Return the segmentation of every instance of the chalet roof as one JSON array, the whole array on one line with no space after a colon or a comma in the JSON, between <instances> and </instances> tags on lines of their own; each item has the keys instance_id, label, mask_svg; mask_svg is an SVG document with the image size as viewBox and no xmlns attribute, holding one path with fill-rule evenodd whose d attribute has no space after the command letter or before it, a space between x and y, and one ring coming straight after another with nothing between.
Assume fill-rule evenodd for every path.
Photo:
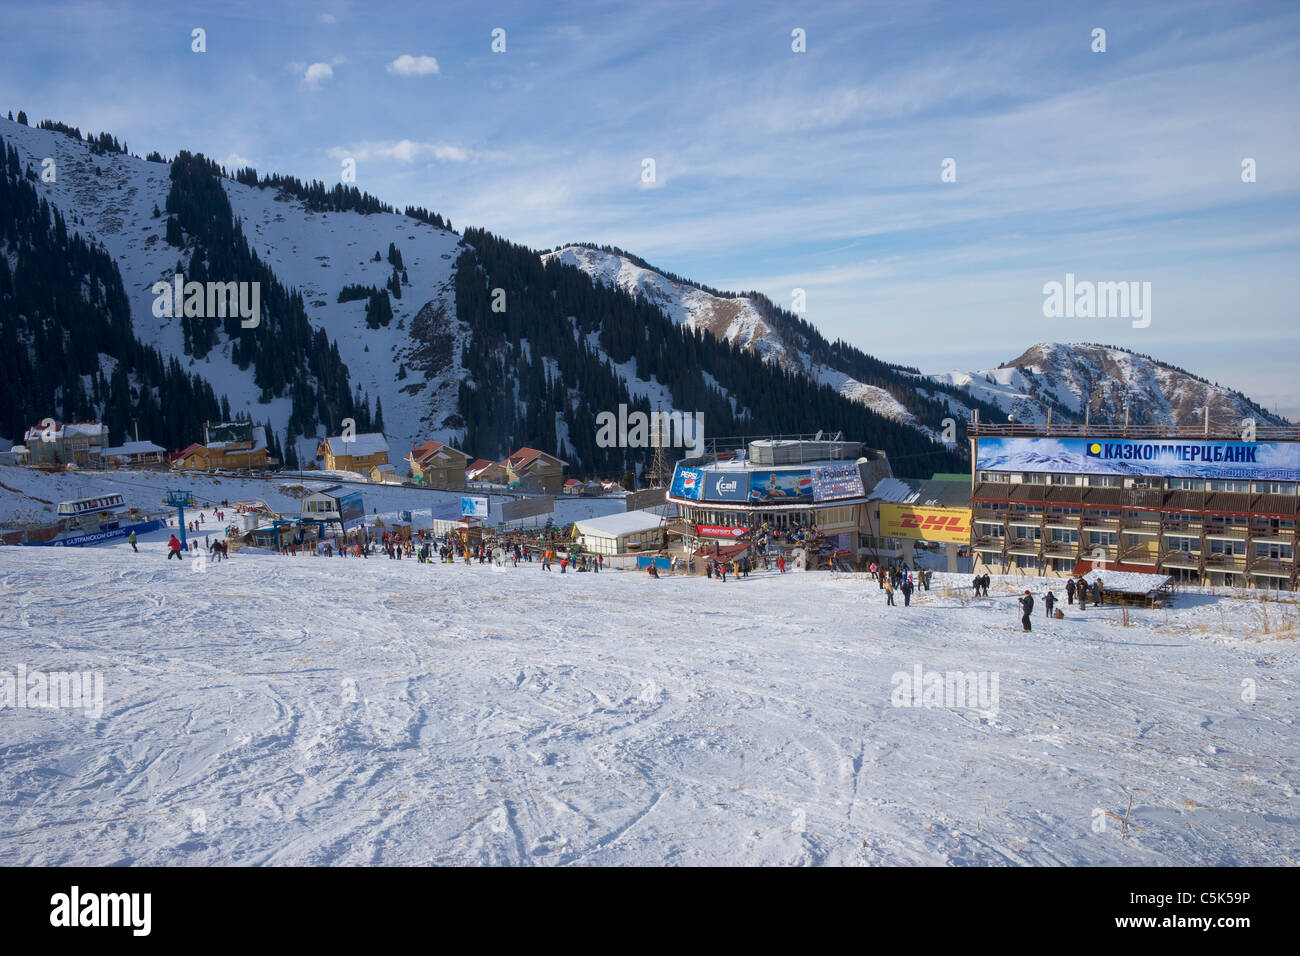
<instances>
[{"instance_id":1,"label":"chalet roof","mask_svg":"<svg viewBox=\"0 0 1300 956\"><path fill-rule=\"evenodd\" d=\"M639 510L635 510L575 521L576 528L579 534L595 534L614 537L657 529L662 523L662 517L654 512Z\"/></svg>"},{"instance_id":2,"label":"chalet roof","mask_svg":"<svg viewBox=\"0 0 1300 956\"><path fill-rule=\"evenodd\" d=\"M267 446L264 426L253 426L252 431L252 444L245 440L211 442L207 447L210 451L225 452L255 452L265 450Z\"/></svg>"},{"instance_id":3,"label":"chalet roof","mask_svg":"<svg viewBox=\"0 0 1300 956\"><path fill-rule=\"evenodd\" d=\"M422 464L441 453L445 453L453 457L458 457L467 461L469 456L458 449L443 442L432 440L428 440L415 447L405 459L409 461Z\"/></svg>"},{"instance_id":4,"label":"chalet roof","mask_svg":"<svg viewBox=\"0 0 1300 956\"><path fill-rule=\"evenodd\" d=\"M103 437L107 440L108 430L104 424L97 422L74 422L62 424L56 423L48 432L52 439L56 440L74 435L80 435L88 437ZM23 437L26 442L45 440L46 429L40 424L28 428Z\"/></svg>"},{"instance_id":5,"label":"chalet roof","mask_svg":"<svg viewBox=\"0 0 1300 956\"><path fill-rule=\"evenodd\" d=\"M149 441L133 441L117 447L105 448L102 453L105 457L120 457L133 455L161 453L164 449Z\"/></svg>"},{"instance_id":6,"label":"chalet roof","mask_svg":"<svg viewBox=\"0 0 1300 956\"><path fill-rule=\"evenodd\" d=\"M542 457L561 465L569 464L561 460L557 457L541 450L526 447L522 447L502 461L502 465L508 465L517 471L525 469L534 464Z\"/></svg>"},{"instance_id":7,"label":"chalet roof","mask_svg":"<svg viewBox=\"0 0 1300 956\"><path fill-rule=\"evenodd\" d=\"M329 436L323 439L322 444L328 446L331 453L336 456L364 457L380 453L387 454L390 449L383 433L358 433L345 440L344 436Z\"/></svg>"}]
</instances>

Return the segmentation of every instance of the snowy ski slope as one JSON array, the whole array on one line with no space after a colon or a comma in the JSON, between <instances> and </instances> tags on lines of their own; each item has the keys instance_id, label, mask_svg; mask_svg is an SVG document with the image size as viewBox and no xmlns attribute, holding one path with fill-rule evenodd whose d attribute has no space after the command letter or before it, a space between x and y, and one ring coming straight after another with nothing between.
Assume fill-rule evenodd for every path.
<instances>
[{"instance_id":1,"label":"snowy ski slope","mask_svg":"<svg viewBox=\"0 0 1300 956\"><path fill-rule=\"evenodd\" d=\"M84 669L103 673L103 713L9 708L0 711L0 864L1032 864L1277 865L1299 860L1296 605L1189 592L1169 611L1137 611L1126 628L1113 607L1036 621L1029 635L1015 621L1015 580L996 580L990 599L971 599L963 581L942 576L909 607L886 607L882 592L859 576L761 573L728 583L607 571L599 575L391 561L242 554L202 571L164 559L164 532L132 551L123 543L87 549L0 548L0 580L5 596L0 673ZM915 669L997 674L993 707L894 707L898 676Z\"/></svg>"}]
</instances>

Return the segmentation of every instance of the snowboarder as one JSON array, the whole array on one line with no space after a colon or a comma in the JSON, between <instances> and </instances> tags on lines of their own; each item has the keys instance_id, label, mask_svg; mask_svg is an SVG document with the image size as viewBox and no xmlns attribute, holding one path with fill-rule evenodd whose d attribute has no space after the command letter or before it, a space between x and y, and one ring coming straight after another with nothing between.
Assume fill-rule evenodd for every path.
<instances>
[{"instance_id":1,"label":"snowboarder","mask_svg":"<svg viewBox=\"0 0 1300 956\"><path fill-rule=\"evenodd\" d=\"M1057 599L1052 591L1049 590L1044 597L1044 603L1047 617L1051 619L1053 612L1053 606L1057 603Z\"/></svg>"},{"instance_id":2,"label":"snowboarder","mask_svg":"<svg viewBox=\"0 0 1300 956\"><path fill-rule=\"evenodd\" d=\"M1022 614L1021 620L1023 630L1027 632L1032 630L1031 623L1031 616L1034 604L1034 600L1030 591L1026 588L1024 596L1019 599L1019 604Z\"/></svg>"},{"instance_id":3,"label":"snowboarder","mask_svg":"<svg viewBox=\"0 0 1300 956\"><path fill-rule=\"evenodd\" d=\"M127 540L135 553L138 553L137 542L137 535L133 529L127 536Z\"/></svg>"},{"instance_id":4,"label":"snowboarder","mask_svg":"<svg viewBox=\"0 0 1300 956\"><path fill-rule=\"evenodd\" d=\"M181 553L181 542L174 534L169 537L168 546L169 551L167 557L167 561L174 557L183 562L183 557Z\"/></svg>"}]
</instances>

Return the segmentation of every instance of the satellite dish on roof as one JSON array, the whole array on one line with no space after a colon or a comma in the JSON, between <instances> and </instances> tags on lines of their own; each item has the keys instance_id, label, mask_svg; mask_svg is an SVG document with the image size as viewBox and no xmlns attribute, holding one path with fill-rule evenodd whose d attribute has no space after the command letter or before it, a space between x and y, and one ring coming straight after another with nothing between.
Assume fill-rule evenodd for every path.
<instances>
[{"instance_id":1,"label":"satellite dish on roof","mask_svg":"<svg viewBox=\"0 0 1300 956\"><path fill-rule=\"evenodd\" d=\"M834 441L839 441L843 440L843 434L842 430L836 432L832 439Z\"/></svg>"},{"instance_id":2,"label":"satellite dish on roof","mask_svg":"<svg viewBox=\"0 0 1300 956\"><path fill-rule=\"evenodd\" d=\"M814 441L820 441L823 436L823 431L819 429L814 438Z\"/></svg>"}]
</instances>

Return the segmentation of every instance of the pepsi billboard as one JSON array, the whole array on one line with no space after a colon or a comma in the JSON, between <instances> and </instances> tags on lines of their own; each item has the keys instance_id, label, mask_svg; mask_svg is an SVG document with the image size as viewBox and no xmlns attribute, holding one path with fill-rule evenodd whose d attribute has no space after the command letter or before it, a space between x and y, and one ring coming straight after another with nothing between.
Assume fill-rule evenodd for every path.
<instances>
[{"instance_id":1,"label":"pepsi billboard","mask_svg":"<svg viewBox=\"0 0 1300 956\"><path fill-rule=\"evenodd\" d=\"M1252 480L1300 481L1300 443L1217 441L981 437L978 441L976 469L980 470Z\"/></svg>"},{"instance_id":2,"label":"pepsi billboard","mask_svg":"<svg viewBox=\"0 0 1300 956\"><path fill-rule=\"evenodd\" d=\"M700 501L704 486L704 474L702 470L683 467L679 465L675 469L669 494L674 497Z\"/></svg>"}]
</instances>

